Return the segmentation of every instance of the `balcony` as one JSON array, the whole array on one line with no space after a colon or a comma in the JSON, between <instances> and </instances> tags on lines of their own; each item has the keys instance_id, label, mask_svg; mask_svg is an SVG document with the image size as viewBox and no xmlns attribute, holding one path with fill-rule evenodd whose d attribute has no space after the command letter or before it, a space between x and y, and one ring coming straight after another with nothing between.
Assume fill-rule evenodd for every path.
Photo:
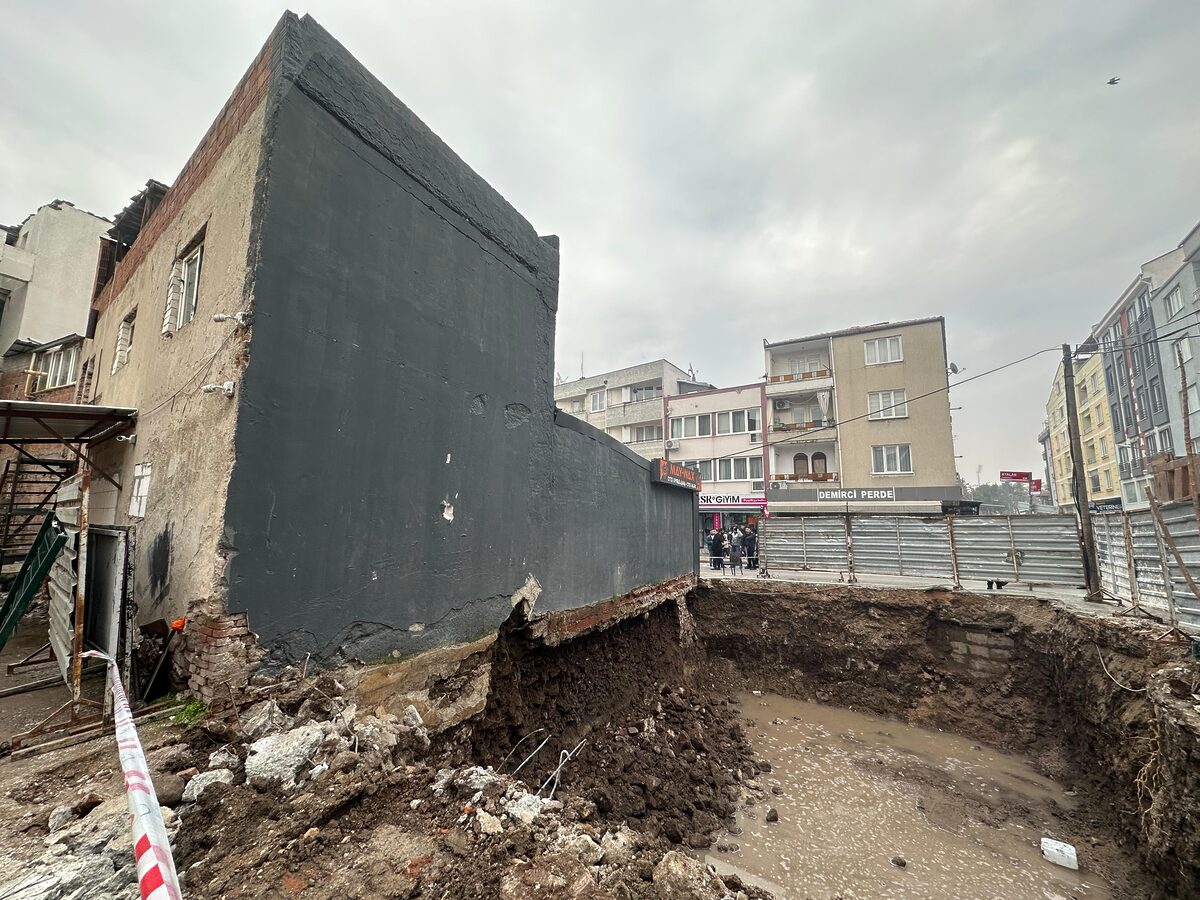
<instances>
[{"instance_id":1,"label":"balcony","mask_svg":"<svg viewBox=\"0 0 1200 900\"><path fill-rule=\"evenodd\" d=\"M792 473L777 473L772 475L771 481L800 482L839 482L839 473L835 472L826 472L824 473L806 473L802 474Z\"/></svg>"},{"instance_id":2,"label":"balcony","mask_svg":"<svg viewBox=\"0 0 1200 900\"><path fill-rule=\"evenodd\" d=\"M631 441L624 444L628 449L641 456L647 459L653 459L663 457L664 453L664 442L661 440L652 440L650 441Z\"/></svg>"},{"instance_id":3,"label":"balcony","mask_svg":"<svg viewBox=\"0 0 1200 900\"><path fill-rule=\"evenodd\" d=\"M819 422L806 422L802 423L792 422L774 421L770 426L770 432L790 433L802 437L813 432L813 439L831 440L833 436L827 433L834 430L837 426L831 421L823 423Z\"/></svg>"},{"instance_id":4,"label":"balcony","mask_svg":"<svg viewBox=\"0 0 1200 900\"><path fill-rule=\"evenodd\" d=\"M647 400L633 401L626 403L609 403L606 411L592 414L591 421L604 421L607 428L628 425L655 423L661 423L663 418L663 401L660 397Z\"/></svg>"},{"instance_id":5,"label":"balcony","mask_svg":"<svg viewBox=\"0 0 1200 900\"><path fill-rule=\"evenodd\" d=\"M31 280L34 266L34 254L22 248L0 242L0 287L9 290L15 290Z\"/></svg>"},{"instance_id":6,"label":"balcony","mask_svg":"<svg viewBox=\"0 0 1200 900\"><path fill-rule=\"evenodd\" d=\"M771 397L786 397L826 389L831 389L833 385L833 372L827 368L819 370L768 376L766 383L766 396Z\"/></svg>"}]
</instances>

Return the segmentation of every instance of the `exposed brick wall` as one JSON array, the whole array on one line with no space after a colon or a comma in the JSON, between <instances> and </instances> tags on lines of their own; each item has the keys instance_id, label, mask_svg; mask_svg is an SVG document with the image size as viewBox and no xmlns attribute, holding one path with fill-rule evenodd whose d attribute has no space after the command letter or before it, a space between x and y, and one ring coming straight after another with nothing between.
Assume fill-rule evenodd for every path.
<instances>
[{"instance_id":1,"label":"exposed brick wall","mask_svg":"<svg viewBox=\"0 0 1200 900\"><path fill-rule=\"evenodd\" d=\"M198 185L204 181L225 149L266 95L269 80L272 40L268 39L169 190L142 229L134 244L118 265L114 274L92 305L98 311L103 311L120 292L144 259L148 252L186 203Z\"/></svg>"},{"instance_id":2,"label":"exposed brick wall","mask_svg":"<svg viewBox=\"0 0 1200 900\"><path fill-rule=\"evenodd\" d=\"M535 621L530 629L532 634L552 646L594 630L605 628L619 621L648 611L669 600L682 597L696 585L695 575L687 575L640 588L623 595L611 598L585 607L551 613Z\"/></svg>"},{"instance_id":3,"label":"exposed brick wall","mask_svg":"<svg viewBox=\"0 0 1200 900\"><path fill-rule=\"evenodd\" d=\"M199 613L189 616L180 643L173 654L173 664L176 681L185 686L188 692L213 707L226 706L245 689L252 671L263 655L249 626L246 614L216 615Z\"/></svg>"}]
</instances>

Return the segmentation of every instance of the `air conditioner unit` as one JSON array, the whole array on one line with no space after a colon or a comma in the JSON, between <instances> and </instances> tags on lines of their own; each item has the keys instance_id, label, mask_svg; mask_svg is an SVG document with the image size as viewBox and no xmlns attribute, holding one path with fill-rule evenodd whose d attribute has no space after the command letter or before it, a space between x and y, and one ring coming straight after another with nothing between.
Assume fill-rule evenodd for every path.
<instances>
[{"instance_id":1,"label":"air conditioner unit","mask_svg":"<svg viewBox=\"0 0 1200 900\"><path fill-rule=\"evenodd\" d=\"M764 481L752 481L752 490L758 491L763 490L764 485Z\"/></svg>"},{"instance_id":2,"label":"air conditioner unit","mask_svg":"<svg viewBox=\"0 0 1200 900\"><path fill-rule=\"evenodd\" d=\"M672 439L668 439L664 441L664 448L668 450L673 450L678 448L678 441Z\"/></svg>"},{"instance_id":3,"label":"air conditioner unit","mask_svg":"<svg viewBox=\"0 0 1200 900\"><path fill-rule=\"evenodd\" d=\"M779 490L786 489L788 486L786 482L774 481L770 483L771 490Z\"/></svg>"},{"instance_id":4,"label":"air conditioner unit","mask_svg":"<svg viewBox=\"0 0 1200 900\"><path fill-rule=\"evenodd\" d=\"M761 432L751 432L749 439L751 443L757 443L761 442Z\"/></svg>"},{"instance_id":5,"label":"air conditioner unit","mask_svg":"<svg viewBox=\"0 0 1200 900\"><path fill-rule=\"evenodd\" d=\"M774 409L778 411L789 410L792 406L791 400L782 399L774 399Z\"/></svg>"}]
</instances>

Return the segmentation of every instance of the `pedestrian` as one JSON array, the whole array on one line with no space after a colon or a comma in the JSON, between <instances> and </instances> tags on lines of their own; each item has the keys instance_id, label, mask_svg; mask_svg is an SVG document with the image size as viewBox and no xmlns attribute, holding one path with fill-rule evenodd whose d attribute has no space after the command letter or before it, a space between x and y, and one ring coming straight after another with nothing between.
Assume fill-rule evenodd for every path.
<instances>
[{"instance_id":1,"label":"pedestrian","mask_svg":"<svg viewBox=\"0 0 1200 900\"><path fill-rule=\"evenodd\" d=\"M710 569L716 569L714 543L715 529L714 531L706 532L704 536L704 544L708 552Z\"/></svg>"},{"instance_id":2,"label":"pedestrian","mask_svg":"<svg viewBox=\"0 0 1200 900\"><path fill-rule=\"evenodd\" d=\"M731 537L731 541L734 546L741 548L743 544L743 535L741 530L741 526L735 526Z\"/></svg>"},{"instance_id":3,"label":"pedestrian","mask_svg":"<svg viewBox=\"0 0 1200 900\"><path fill-rule=\"evenodd\" d=\"M720 560L722 573L724 573L726 563L730 556L732 549L732 543L730 535L728 531L723 533L721 541L721 556Z\"/></svg>"},{"instance_id":4,"label":"pedestrian","mask_svg":"<svg viewBox=\"0 0 1200 900\"><path fill-rule=\"evenodd\" d=\"M752 570L756 570L758 566L757 549L757 535L752 527L748 527L743 538L743 545L745 552L748 568Z\"/></svg>"}]
</instances>

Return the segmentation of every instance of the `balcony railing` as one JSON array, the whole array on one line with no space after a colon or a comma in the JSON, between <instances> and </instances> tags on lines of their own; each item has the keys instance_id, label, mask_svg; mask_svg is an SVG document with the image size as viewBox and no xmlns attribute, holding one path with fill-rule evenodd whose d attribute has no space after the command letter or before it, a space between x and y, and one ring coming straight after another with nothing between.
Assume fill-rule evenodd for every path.
<instances>
[{"instance_id":1,"label":"balcony railing","mask_svg":"<svg viewBox=\"0 0 1200 900\"><path fill-rule=\"evenodd\" d=\"M798 373L789 373L785 374L768 376L767 380L769 383L800 382L824 378L828 378L832 376L832 371L828 369L820 369L820 370Z\"/></svg>"},{"instance_id":2,"label":"balcony railing","mask_svg":"<svg viewBox=\"0 0 1200 900\"><path fill-rule=\"evenodd\" d=\"M781 473L773 474L771 480L801 482L820 482L839 481L838 472L827 472L825 473Z\"/></svg>"},{"instance_id":3,"label":"balcony railing","mask_svg":"<svg viewBox=\"0 0 1200 900\"><path fill-rule=\"evenodd\" d=\"M781 432L801 432L825 430L834 428L836 426L831 422L822 422L824 423L812 422L799 423L773 422L770 427L770 431Z\"/></svg>"}]
</instances>

